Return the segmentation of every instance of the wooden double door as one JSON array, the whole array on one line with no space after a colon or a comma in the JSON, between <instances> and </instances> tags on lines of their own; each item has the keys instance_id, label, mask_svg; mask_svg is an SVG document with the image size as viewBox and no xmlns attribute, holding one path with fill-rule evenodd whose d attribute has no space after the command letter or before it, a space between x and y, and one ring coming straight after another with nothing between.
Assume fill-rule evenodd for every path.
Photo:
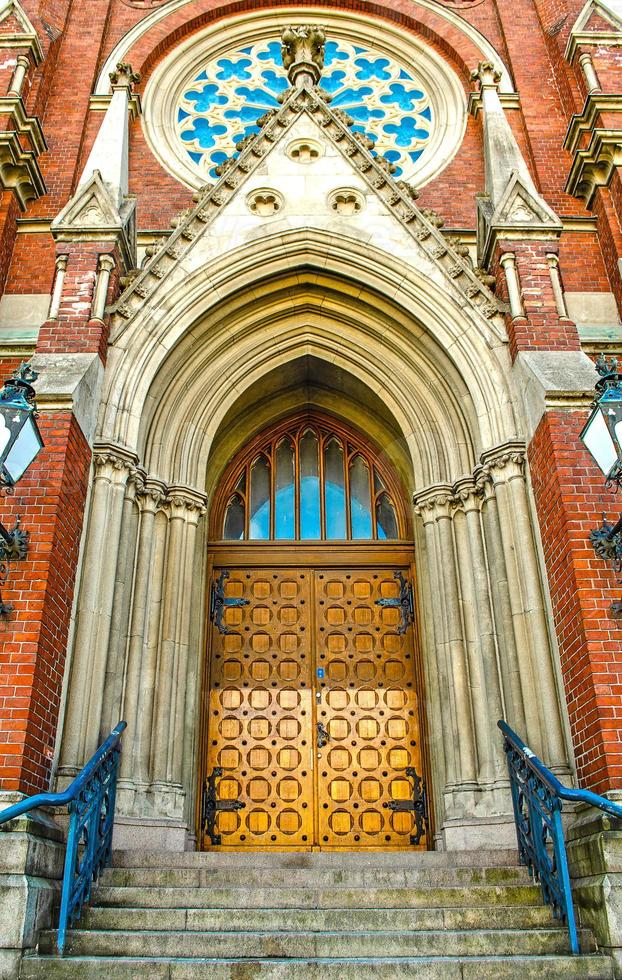
<instances>
[{"instance_id":1,"label":"wooden double door","mask_svg":"<svg viewBox=\"0 0 622 980\"><path fill-rule=\"evenodd\" d=\"M393 849L429 846L421 738L419 675L414 640L411 568L390 566L379 568L214 567L212 578L212 618L202 754L200 840L202 848L265 849Z\"/></svg>"}]
</instances>

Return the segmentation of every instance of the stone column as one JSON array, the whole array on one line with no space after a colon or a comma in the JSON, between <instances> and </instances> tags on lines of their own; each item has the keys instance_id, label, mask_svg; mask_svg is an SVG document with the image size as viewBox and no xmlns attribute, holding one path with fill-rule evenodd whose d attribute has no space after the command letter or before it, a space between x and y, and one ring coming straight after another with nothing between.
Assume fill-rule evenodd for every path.
<instances>
[{"instance_id":1,"label":"stone column","mask_svg":"<svg viewBox=\"0 0 622 980\"><path fill-rule=\"evenodd\" d=\"M78 599L71 671L59 774L72 775L83 766L99 745L103 701L102 695L106 673L122 515L127 481L134 470L134 456L117 447L102 446L95 449L93 459L94 471L81 585Z\"/></svg>"},{"instance_id":2,"label":"stone column","mask_svg":"<svg viewBox=\"0 0 622 980\"><path fill-rule=\"evenodd\" d=\"M165 562L159 666L154 705L154 718L152 752L154 782L163 793L182 791L187 678L189 657L191 609L196 531L199 518L205 513L204 497L189 488L175 487L170 490L166 508L169 522L168 548Z\"/></svg>"},{"instance_id":3,"label":"stone column","mask_svg":"<svg viewBox=\"0 0 622 980\"><path fill-rule=\"evenodd\" d=\"M542 578L536 550L524 471L525 455L523 446L513 444L500 447L482 456L483 470L491 478L498 507L502 543L507 571L514 632L518 654L518 664L525 722L525 740L549 766L566 768L566 757L556 681L552 660L551 642L544 605Z\"/></svg>"},{"instance_id":4,"label":"stone column","mask_svg":"<svg viewBox=\"0 0 622 980\"><path fill-rule=\"evenodd\" d=\"M438 672L440 703L447 769L445 790L453 798L446 806L448 816L454 806L459 815L468 801L459 799L465 791L471 794L476 782L476 755L467 663L467 657L461 613L452 524L454 499L448 486L433 486L415 497L416 511L423 519L426 536L429 582L432 590L435 616L434 627Z\"/></svg>"},{"instance_id":5,"label":"stone column","mask_svg":"<svg viewBox=\"0 0 622 980\"><path fill-rule=\"evenodd\" d=\"M120 775L122 780L130 779L135 782L147 782L149 777L148 769L140 764L145 761L144 743L151 737L150 725L146 726L150 713L144 694L145 688L152 690L156 665L146 657L146 635L148 627L149 592L152 572L152 550L155 516L164 499L164 485L148 480L138 493L137 498L140 515L134 574L134 581L125 676L125 688L123 700L123 716L128 726L121 760ZM139 698L142 703L143 713L139 713ZM141 741L144 747L141 753Z\"/></svg>"},{"instance_id":6,"label":"stone column","mask_svg":"<svg viewBox=\"0 0 622 980\"><path fill-rule=\"evenodd\" d=\"M465 623L470 625L468 641L470 687L478 758L478 781L484 786L507 776L502 745L497 733L496 722L504 716L496 641L496 633L492 610L488 574L481 519L482 498L480 489L472 479L465 479L456 484L456 497L464 513L466 533L461 536L458 549L458 561L464 606L471 613Z\"/></svg>"}]
</instances>

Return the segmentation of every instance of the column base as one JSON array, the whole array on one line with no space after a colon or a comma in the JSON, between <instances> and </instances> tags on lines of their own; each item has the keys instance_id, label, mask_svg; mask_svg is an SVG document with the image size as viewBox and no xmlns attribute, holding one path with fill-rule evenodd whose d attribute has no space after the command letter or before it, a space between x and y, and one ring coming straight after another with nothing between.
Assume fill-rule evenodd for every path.
<instances>
[{"instance_id":1,"label":"column base","mask_svg":"<svg viewBox=\"0 0 622 980\"><path fill-rule=\"evenodd\" d=\"M155 850L181 852L195 849L195 842L189 831L188 825L183 821L168 820L164 818L138 818L116 813L113 835L113 848L123 850Z\"/></svg>"},{"instance_id":2,"label":"column base","mask_svg":"<svg viewBox=\"0 0 622 980\"><path fill-rule=\"evenodd\" d=\"M48 815L34 811L0 827L0 947L0 980L17 980L23 953L37 945L39 931L53 926L55 910L60 901L65 851L62 831ZM15 802L2 797L2 803Z\"/></svg>"},{"instance_id":3,"label":"column base","mask_svg":"<svg viewBox=\"0 0 622 980\"><path fill-rule=\"evenodd\" d=\"M575 909L582 924L592 929L600 949L614 960L616 977L622 977L622 821L592 808L581 807L577 812L567 831L567 851Z\"/></svg>"}]
</instances>

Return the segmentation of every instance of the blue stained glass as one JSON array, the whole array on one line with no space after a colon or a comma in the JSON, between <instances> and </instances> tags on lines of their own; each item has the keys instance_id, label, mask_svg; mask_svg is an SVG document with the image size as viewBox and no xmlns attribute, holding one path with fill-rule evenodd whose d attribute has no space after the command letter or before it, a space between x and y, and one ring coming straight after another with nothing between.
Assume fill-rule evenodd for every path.
<instances>
[{"instance_id":1,"label":"blue stained glass","mask_svg":"<svg viewBox=\"0 0 622 980\"><path fill-rule=\"evenodd\" d=\"M270 536L270 470L268 461L264 456L260 456L253 463L251 467L250 486L250 506L249 539L268 540Z\"/></svg>"},{"instance_id":2,"label":"blue stained glass","mask_svg":"<svg viewBox=\"0 0 622 980\"><path fill-rule=\"evenodd\" d=\"M204 118L197 118L194 122L194 128L181 132L181 138L186 142L190 142L196 140L199 145L205 149L214 145L216 141L216 137L226 132L226 127L219 125L212 126L208 120Z\"/></svg>"},{"instance_id":3,"label":"blue stained glass","mask_svg":"<svg viewBox=\"0 0 622 980\"><path fill-rule=\"evenodd\" d=\"M216 78L222 81L226 81L230 79L246 80L251 78L253 74L247 70L253 64L249 58L241 58L236 61L232 59L223 58L217 61L217 66L219 70L216 74Z\"/></svg>"},{"instance_id":4,"label":"blue stained glass","mask_svg":"<svg viewBox=\"0 0 622 980\"><path fill-rule=\"evenodd\" d=\"M352 539L368 539L373 538L371 506L371 493L369 468L362 456L356 456L350 463L349 473L350 483L350 503Z\"/></svg>"},{"instance_id":5,"label":"blue stained glass","mask_svg":"<svg viewBox=\"0 0 622 980\"><path fill-rule=\"evenodd\" d=\"M219 87L215 84L211 84L206 86L200 91L193 91L186 92L184 97L186 101L193 103L197 112L205 112L215 105L223 105L227 103L227 99L223 96L219 94Z\"/></svg>"},{"instance_id":6,"label":"blue stained glass","mask_svg":"<svg viewBox=\"0 0 622 980\"><path fill-rule=\"evenodd\" d=\"M307 431L300 441L300 533L301 539L314 540L321 538L320 489L319 475L318 442L316 435L311 431Z\"/></svg>"},{"instance_id":7,"label":"blue stained glass","mask_svg":"<svg viewBox=\"0 0 622 980\"><path fill-rule=\"evenodd\" d=\"M395 142L397 146L405 147L409 147L414 140L427 137L428 132L418 127L415 120L410 117L403 117L399 125L393 124L388 124L383 127L386 133L395 134Z\"/></svg>"},{"instance_id":8,"label":"blue stained glass","mask_svg":"<svg viewBox=\"0 0 622 980\"><path fill-rule=\"evenodd\" d=\"M407 89L402 84L391 84L389 94L380 97L380 102L387 104L395 104L408 111L414 108L414 104L424 98L423 92L416 89Z\"/></svg>"},{"instance_id":9,"label":"blue stained glass","mask_svg":"<svg viewBox=\"0 0 622 980\"><path fill-rule=\"evenodd\" d=\"M348 52L339 46L338 42L332 41L328 41L325 46L325 57L324 61L325 67L329 67L336 60L348 60L349 56Z\"/></svg>"},{"instance_id":10,"label":"blue stained glass","mask_svg":"<svg viewBox=\"0 0 622 980\"><path fill-rule=\"evenodd\" d=\"M276 452L275 499L275 539L295 539L295 488L294 479L295 471L293 443L287 438L281 441L277 447Z\"/></svg>"},{"instance_id":11,"label":"blue stained glass","mask_svg":"<svg viewBox=\"0 0 622 980\"><path fill-rule=\"evenodd\" d=\"M215 167L235 153L236 145L246 136L258 131L257 120L269 109L278 109L278 97L289 87L277 38L270 41L262 41L225 53L206 65L186 88L177 108L176 124L178 138L185 147L185 158L195 162L202 173L216 179ZM396 174L411 179L416 162L424 151L435 122L425 85L391 58L372 49L343 40L328 40L325 49L325 67L319 84L332 95L332 107L344 109L354 121L353 129L366 135L374 144L373 155L383 156L397 166ZM211 151L207 154L197 153L199 149ZM186 145L194 143L193 151Z\"/></svg>"},{"instance_id":12,"label":"blue stained glass","mask_svg":"<svg viewBox=\"0 0 622 980\"><path fill-rule=\"evenodd\" d=\"M336 540L345 539L347 535L345 481L343 449L336 439L331 439L324 451L326 534L326 538Z\"/></svg>"},{"instance_id":13,"label":"blue stained glass","mask_svg":"<svg viewBox=\"0 0 622 980\"><path fill-rule=\"evenodd\" d=\"M360 57L355 60L355 64L359 69L356 73L356 77L365 80L374 78L380 80L384 80L391 77L391 73L386 70L389 64L389 60L385 58L380 58L373 60L366 58Z\"/></svg>"},{"instance_id":14,"label":"blue stained glass","mask_svg":"<svg viewBox=\"0 0 622 980\"><path fill-rule=\"evenodd\" d=\"M281 46L279 42L274 41L268 43L265 50L261 51L257 54L257 58L263 61L272 61L278 65L282 65Z\"/></svg>"},{"instance_id":15,"label":"blue stained glass","mask_svg":"<svg viewBox=\"0 0 622 980\"><path fill-rule=\"evenodd\" d=\"M284 91L288 88L288 80L282 75L277 75L273 70L267 70L262 72L261 76L269 90L278 94Z\"/></svg>"}]
</instances>

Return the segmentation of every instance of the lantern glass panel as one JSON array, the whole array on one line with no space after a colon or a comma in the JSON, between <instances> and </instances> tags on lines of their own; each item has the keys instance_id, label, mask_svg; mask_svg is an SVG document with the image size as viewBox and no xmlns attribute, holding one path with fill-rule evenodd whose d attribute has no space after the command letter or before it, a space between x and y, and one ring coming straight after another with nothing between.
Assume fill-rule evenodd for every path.
<instances>
[{"instance_id":1,"label":"lantern glass panel","mask_svg":"<svg viewBox=\"0 0 622 980\"><path fill-rule=\"evenodd\" d=\"M42 448L43 444L36 422L30 413L19 413L26 416L22 421L22 426L13 443L10 447L6 457L3 462L5 474L13 484L19 480ZM0 441L2 436L0 432Z\"/></svg>"},{"instance_id":2,"label":"lantern glass panel","mask_svg":"<svg viewBox=\"0 0 622 980\"><path fill-rule=\"evenodd\" d=\"M580 438L605 476L607 476L618 459L612 434L609 429L599 404L593 411L591 416L583 430Z\"/></svg>"},{"instance_id":3,"label":"lantern glass panel","mask_svg":"<svg viewBox=\"0 0 622 980\"><path fill-rule=\"evenodd\" d=\"M618 460L622 458L622 392L617 388L612 388L605 391L599 402L599 406L604 416L608 427L613 438Z\"/></svg>"}]
</instances>

